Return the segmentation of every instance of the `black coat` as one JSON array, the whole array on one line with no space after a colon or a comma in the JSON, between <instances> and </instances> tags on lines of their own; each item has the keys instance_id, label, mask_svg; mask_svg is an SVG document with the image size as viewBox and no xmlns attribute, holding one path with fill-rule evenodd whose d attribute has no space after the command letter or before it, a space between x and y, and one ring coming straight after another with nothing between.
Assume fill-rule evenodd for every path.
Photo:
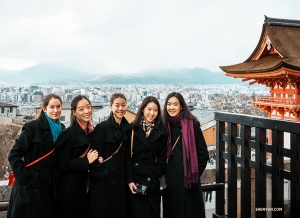
<instances>
[{"instance_id":1,"label":"black coat","mask_svg":"<svg viewBox=\"0 0 300 218\"><path fill-rule=\"evenodd\" d=\"M79 158L88 148L89 142L89 137L80 127L78 123L75 118L70 127L69 126L65 131L68 139L63 145L59 147L59 151L57 159L57 167L59 172L58 176L57 199L57 205L58 213L57 217L61 217L65 218L69 217L76 218L76 217L81 218L87 217L87 184L89 164L87 157Z\"/></svg>"},{"instance_id":2,"label":"black coat","mask_svg":"<svg viewBox=\"0 0 300 218\"><path fill-rule=\"evenodd\" d=\"M173 151L174 153L168 161L167 167L165 175L166 181L167 186L163 196L163 210L164 218L194 218L205 217L204 205L200 178L198 184L192 184L191 189L186 189L184 185L183 155L182 154L182 143L181 136ZM198 160L199 177L205 169L208 158L207 146L200 127L200 124L197 120L194 124L194 130ZM181 127L180 122L176 124L170 124L172 144L173 146L177 138L181 133Z\"/></svg>"},{"instance_id":3,"label":"black coat","mask_svg":"<svg viewBox=\"0 0 300 218\"><path fill-rule=\"evenodd\" d=\"M133 182L141 184L147 186L147 191L145 196L129 193L128 198L129 210L130 218L138 218L142 217L147 218L160 218L160 183L159 179L163 174L164 170L166 166L166 148L167 134L161 134L156 126L152 129L148 137L147 138L143 129L135 126L134 129L134 133L131 163L130 169L128 171L127 179L127 183Z\"/></svg>"},{"instance_id":4,"label":"black coat","mask_svg":"<svg viewBox=\"0 0 300 218\"><path fill-rule=\"evenodd\" d=\"M10 218L42 218L40 217L47 218L55 217L54 211L55 179L54 166L56 158L57 149L50 155L39 162L29 167L25 168L25 165L34 161L51 151L54 147L58 147L65 139L62 133L54 144L49 124L44 114L43 114L40 119L29 122L23 126L21 134L10 151L8 157L9 162L14 174L16 180L12 188L7 215Z\"/></svg>"},{"instance_id":5,"label":"black coat","mask_svg":"<svg viewBox=\"0 0 300 218\"><path fill-rule=\"evenodd\" d=\"M127 185L125 181L125 169L130 162L129 146L131 127L127 120L123 118L120 125L117 124L114 119L112 113L108 120L102 122L97 125L91 137L91 148L98 151L99 156L102 156L104 160L113 154L118 148L122 141L122 145L117 153L110 159L102 164L100 164L97 160L90 165L90 175L89 198L89 212L91 218L115 218L119 217L121 218L126 217L126 194L125 189Z\"/></svg>"}]
</instances>

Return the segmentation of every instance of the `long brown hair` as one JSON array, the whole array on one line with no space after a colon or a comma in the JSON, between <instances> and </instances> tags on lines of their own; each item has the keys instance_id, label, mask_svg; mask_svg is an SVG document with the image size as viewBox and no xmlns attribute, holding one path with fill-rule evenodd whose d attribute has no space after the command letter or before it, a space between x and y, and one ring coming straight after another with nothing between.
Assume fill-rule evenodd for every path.
<instances>
[{"instance_id":1,"label":"long brown hair","mask_svg":"<svg viewBox=\"0 0 300 218\"><path fill-rule=\"evenodd\" d=\"M73 111L75 112L77 108L77 104L80 103L78 102L84 99L88 101L91 106L92 106L90 101L87 97L82 95L79 95L74 98L73 99L70 106L71 106L71 110L70 121L71 122L73 121L75 117L73 113Z\"/></svg>"},{"instance_id":2,"label":"long brown hair","mask_svg":"<svg viewBox=\"0 0 300 218\"><path fill-rule=\"evenodd\" d=\"M46 109L51 99L58 99L61 103L62 106L62 101L61 97L53 93L51 93L46 96L45 97L43 101L42 105L40 109L40 112L37 118L38 120L41 117L44 112L43 109Z\"/></svg>"},{"instance_id":3,"label":"long brown hair","mask_svg":"<svg viewBox=\"0 0 300 218\"><path fill-rule=\"evenodd\" d=\"M136 126L140 126L141 124L140 125L143 115L143 111L148 104L152 102L156 104L158 108L158 113L156 118L155 119L155 124L158 128L161 134L166 133L166 130L162 122L162 115L160 105L158 99L153 96L147 96L143 101L138 110L134 122L133 120L133 125Z\"/></svg>"}]
</instances>

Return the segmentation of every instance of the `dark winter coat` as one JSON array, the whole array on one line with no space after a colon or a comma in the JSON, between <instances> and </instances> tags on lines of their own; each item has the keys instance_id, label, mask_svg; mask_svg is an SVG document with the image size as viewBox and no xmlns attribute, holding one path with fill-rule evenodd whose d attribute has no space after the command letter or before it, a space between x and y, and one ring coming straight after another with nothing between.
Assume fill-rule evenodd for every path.
<instances>
[{"instance_id":1,"label":"dark winter coat","mask_svg":"<svg viewBox=\"0 0 300 218\"><path fill-rule=\"evenodd\" d=\"M58 176L57 199L57 205L58 213L57 217L67 218L68 217L77 218L75 217L82 218L87 217L87 184L89 164L87 157L78 158L87 151L89 144L89 137L80 127L76 119L75 119L70 126L65 130L68 139L58 150L57 165L59 173Z\"/></svg>"},{"instance_id":2,"label":"dark winter coat","mask_svg":"<svg viewBox=\"0 0 300 218\"><path fill-rule=\"evenodd\" d=\"M39 162L29 167L25 168L25 165L34 161L51 151L54 147L58 147L66 139L63 132L54 143L49 124L44 114L42 114L41 118L27 123L23 126L21 134L10 151L8 157L9 162L14 174L16 180L12 188L7 215L8 218L42 218L40 217L47 218L55 217L54 212L54 201L55 179L54 166L56 158L57 149L50 155Z\"/></svg>"},{"instance_id":3,"label":"dark winter coat","mask_svg":"<svg viewBox=\"0 0 300 218\"><path fill-rule=\"evenodd\" d=\"M127 183L133 182L141 184L147 186L146 196L142 196L137 194L128 193L128 198L129 210L130 218L160 218L160 183L159 179L163 174L164 170L166 166L166 148L167 134L160 134L159 130L156 125L151 131L148 137L146 137L145 132L142 128L135 126L134 129L134 133L131 163L130 170L128 170Z\"/></svg>"},{"instance_id":4,"label":"dark winter coat","mask_svg":"<svg viewBox=\"0 0 300 218\"><path fill-rule=\"evenodd\" d=\"M181 136L173 151L175 153L169 158L168 162L165 175L166 181L167 186L163 196L163 212L164 218L199 218L205 217L204 205L200 178L198 184L192 184L191 189L186 189L184 185L183 155L182 154L182 141ZM205 169L208 158L208 153L206 143L198 121L194 122L194 130L198 160L199 177ZM176 124L170 124L172 144L173 146L177 138L181 133L181 127L180 122Z\"/></svg>"},{"instance_id":5,"label":"dark winter coat","mask_svg":"<svg viewBox=\"0 0 300 218\"><path fill-rule=\"evenodd\" d=\"M131 127L127 120L123 117L120 125L116 123L112 114L107 120L102 122L97 125L91 137L91 148L98 151L99 156L102 156L104 160L113 154L118 148L122 141L122 145L117 153L112 158L101 164L97 160L90 165L90 175L89 198L89 210L91 218L118 218L116 217L125 218L126 216L126 194L125 189L127 185L125 181L125 170L130 162L129 146Z\"/></svg>"}]
</instances>

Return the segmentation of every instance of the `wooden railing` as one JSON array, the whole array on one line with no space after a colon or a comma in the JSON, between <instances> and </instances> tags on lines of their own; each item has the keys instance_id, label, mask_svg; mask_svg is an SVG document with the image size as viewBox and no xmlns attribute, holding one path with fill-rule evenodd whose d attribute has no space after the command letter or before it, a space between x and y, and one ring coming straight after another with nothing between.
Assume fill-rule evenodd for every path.
<instances>
[{"instance_id":1,"label":"wooden railing","mask_svg":"<svg viewBox=\"0 0 300 218\"><path fill-rule=\"evenodd\" d=\"M225 191L220 191L216 192L216 214L223 215L227 211L227 216L232 218L239 217L246 218L271 216L272 217L299 217L300 211L300 122L287 121L268 118L257 117L238 114L215 112L216 128L216 135L217 139L216 144L217 153L216 170L216 183L225 183L225 171L227 171L228 194L225 197ZM289 180L289 198L288 209L284 212L285 205L284 198L284 180ZM237 202L237 182L238 168L240 172L241 185L240 190L241 200ZM284 133L290 133L288 149L284 147ZM289 158L290 164L289 170L284 168L284 159ZM271 158L271 164L267 162L267 152ZM251 153L255 152L255 160L251 160ZM237 207L240 207L240 215L237 214ZM228 200L225 209L225 198ZM228 165L225 169L225 161ZM251 171L255 174L251 176Z\"/></svg>"}]
</instances>

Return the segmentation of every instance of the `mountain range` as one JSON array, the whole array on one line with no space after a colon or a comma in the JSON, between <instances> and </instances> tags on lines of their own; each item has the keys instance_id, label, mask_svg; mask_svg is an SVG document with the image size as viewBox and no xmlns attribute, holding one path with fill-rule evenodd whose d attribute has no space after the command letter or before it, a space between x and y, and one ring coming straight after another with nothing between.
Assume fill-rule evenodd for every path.
<instances>
[{"instance_id":1,"label":"mountain range","mask_svg":"<svg viewBox=\"0 0 300 218\"><path fill-rule=\"evenodd\" d=\"M97 74L83 71L69 65L69 66L61 63L52 62L48 63L43 63L30 67L24 69L20 71L13 71L0 69L0 83L24 84L37 85L64 85L89 84L93 85L102 84L172 84L176 85L181 84L243 84L240 79L236 79L225 76L225 72L212 72L203 68L168 68L148 70L132 74L107 74L99 73Z\"/></svg>"}]
</instances>

